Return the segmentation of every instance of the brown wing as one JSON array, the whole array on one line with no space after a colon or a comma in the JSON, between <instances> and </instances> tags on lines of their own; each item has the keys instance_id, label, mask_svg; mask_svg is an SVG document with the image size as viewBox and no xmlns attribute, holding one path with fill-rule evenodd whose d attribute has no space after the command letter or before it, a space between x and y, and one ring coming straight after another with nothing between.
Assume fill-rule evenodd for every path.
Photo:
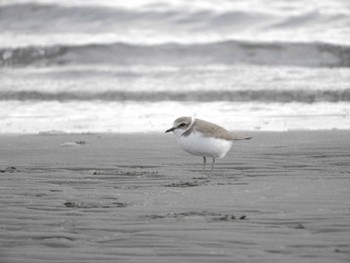
<instances>
[{"instance_id":1,"label":"brown wing","mask_svg":"<svg viewBox=\"0 0 350 263\"><path fill-rule=\"evenodd\" d=\"M208 122L200 119L195 119L195 131L201 132L206 137L211 137L218 138L226 140L235 140L235 138L233 134L232 134L222 127L213 123Z\"/></svg>"}]
</instances>

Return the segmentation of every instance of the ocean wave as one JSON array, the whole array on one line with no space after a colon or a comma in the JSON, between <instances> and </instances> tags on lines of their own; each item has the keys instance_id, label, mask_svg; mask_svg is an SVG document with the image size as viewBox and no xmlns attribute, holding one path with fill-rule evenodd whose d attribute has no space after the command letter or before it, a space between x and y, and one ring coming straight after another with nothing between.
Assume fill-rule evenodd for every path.
<instances>
[{"instance_id":1,"label":"ocean wave","mask_svg":"<svg viewBox=\"0 0 350 263\"><path fill-rule=\"evenodd\" d=\"M40 66L55 65L78 64L110 64L130 66L131 65L173 65L177 66L221 64L227 65L236 64L275 65L286 65L312 67L350 67L350 46L345 46L321 43L270 43L235 41L225 41L205 44L170 44L148 45L135 45L123 43L93 45L63 46L12 48L4 48L0 50L0 66L4 67L21 66Z\"/></svg>"},{"instance_id":2,"label":"ocean wave","mask_svg":"<svg viewBox=\"0 0 350 263\"><path fill-rule=\"evenodd\" d=\"M6 26L6 30L12 30L16 32L25 32L38 30L41 32L49 32L53 29L60 32L68 32L76 30L83 31L87 30L91 32L98 30L105 30L112 29L123 24L145 22L155 22L161 19L164 21L171 19L181 14L171 10L162 12L149 10L116 8L99 6L97 1L94 5L87 6L70 5L45 4L33 3L12 4L0 6L0 12L2 20L0 24L0 28ZM27 21L24 23L20 20ZM18 20L18 16L22 19Z\"/></svg>"},{"instance_id":3,"label":"ocean wave","mask_svg":"<svg viewBox=\"0 0 350 263\"><path fill-rule=\"evenodd\" d=\"M285 28L314 25L326 25L333 22L337 22L339 27L340 23L349 23L348 6L334 5L332 12L319 12L325 7L313 4L311 9L306 7L305 3L295 5L295 9L288 12L282 6L279 8L273 5L265 6L261 0L254 5L255 8L242 8L228 1L226 8L219 8L208 1L193 3L186 1L176 4L155 1L153 5L141 5L131 8L124 3L105 5L96 0L68 5L61 1L50 1L46 3L34 2L7 4L0 5L1 22L0 29L13 30L14 32L29 31L52 32L53 29L60 32L70 32L75 30L92 32L96 30L110 31L123 25L127 27L145 24L156 28L160 26L173 27L183 26L183 28L201 30L213 29L218 30L222 27L226 32L233 29L240 30L253 26Z\"/></svg>"},{"instance_id":4,"label":"ocean wave","mask_svg":"<svg viewBox=\"0 0 350 263\"><path fill-rule=\"evenodd\" d=\"M74 5L69 6L65 5L49 4L27 3L0 6L1 21L0 22L0 29L9 32L22 33L41 34L50 36L53 33L76 33L97 34L103 32L108 32L121 35L132 35L132 31L137 31L141 35L145 32L153 31L157 35L178 34L190 36L193 34L204 35L213 32L218 32L226 35L229 30L237 32L248 27L255 27L266 26L266 23L280 21L277 17L269 13L235 10L228 10L219 12L215 10L199 8L191 9L176 7L168 4L167 8L159 9L155 7L151 8L129 8L100 6L97 1L94 5L86 5L82 6Z\"/></svg>"},{"instance_id":5,"label":"ocean wave","mask_svg":"<svg viewBox=\"0 0 350 263\"><path fill-rule=\"evenodd\" d=\"M316 42L333 43L349 45L348 31L350 20L350 8L345 0L340 0L326 5L321 1L297 1L291 5L289 0L275 4L269 0L255 0L251 1L239 0L222 0L219 5L209 0L193 1L180 0L167 2L159 0L141 1L101 1L94 0L86 1L74 1L68 5L67 1L51 0L11 0L2 0L0 4L0 24L1 40L0 47L21 47L33 45L57 45L122 42L136 44L163 44L171 42L185 44L216 42L221 42L235 39L266 42L267 41L296 42Z\"/></svg>"},{"instance_id":6,"label":"ocean wave","mask_svg":"<svg viewBox=\"0 0 350 263\"><path fill-rule=\"evenodd\" d=\"M104 101L146 101L150 102L167 101L180 101L211 102L220 101L243 102L270 102L285 103L296 102L305 103L328 102L350 102L350 89L338 90L306 90L301 89L297 90L262 90L208 91L170 92L161 91L157 92L139 92L117 91L108 91L99 93L87 92L59 92L55 93L35 91L0 91L0 100L8 100L27 101L31 100L44 101L58 101L62 102L71 101L91 101L95 100Z\"/></svg>"},{"instance_id":7,"label":"ocean wave","mask_svg":"<svg viewBox=\"0 0 350 263\"><path fill-rule=\"evenodd\" d=\"M198 5L174 5L165 3L161 3L162 7L157 8L157 5L152 7L148 5L131 8L120 6L108 6L100 5L97 0L95 3L75 5L67 5L60 3L53 4L37 3L23 3L0 5L0 11L2 19L2 25L8 25L7 29L13 30L17 32L30 29L34 27L42 31L48 30L52 30L51 26L54 25L56 30L63 31L70 31L74 29L93 31L95 29L110 29L121 25L120 23L130 26L130 23L134 24L151 23L156 27L160 20L168 26L175 25L198 25L198 23L205 27L230 26L237 27L250 25L265 21L278 20L279 16L265 10L258 11L230 8L219 10L215 8L210 8L210 5L205 5L201 7ZM23 23L16 18L20 17L27 22Z\"/></svg>"}]
</instances>

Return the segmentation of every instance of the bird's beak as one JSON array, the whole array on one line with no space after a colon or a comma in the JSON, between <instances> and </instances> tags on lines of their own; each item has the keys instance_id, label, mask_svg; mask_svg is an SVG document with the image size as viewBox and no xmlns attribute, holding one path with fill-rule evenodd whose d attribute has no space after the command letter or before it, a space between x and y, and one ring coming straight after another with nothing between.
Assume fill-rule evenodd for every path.
<instances>
[{"instance_id":1,"label":"bird's beak","mask_svg":"<svg viewBox=\"0 0 350 263\"><path fill-rule=\"evenodd\" d=\"M171 132L175 130L177 128L173 127L165 131L165 133Z\"/></svg>"}]
</instances>

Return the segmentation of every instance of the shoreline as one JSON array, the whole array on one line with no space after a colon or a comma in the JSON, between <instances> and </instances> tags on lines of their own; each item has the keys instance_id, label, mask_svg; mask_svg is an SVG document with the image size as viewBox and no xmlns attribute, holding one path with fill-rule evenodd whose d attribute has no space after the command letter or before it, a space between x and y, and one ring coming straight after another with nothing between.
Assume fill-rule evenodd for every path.
<instances>
[{"instance_id":1,"label":"shoreline","mask_svg":"<svg viewBox=\"0 0 350 263\"><path fill-rule=\"evenodd\" d=\"M162 135L166 131L156 131L134 132L111 132L107 131L103 132L72 132L56 130L52 131L48 130L49 131L31 132L4 132L0 133L0 136L48 136L53 135L51 136L70 135L105 135L109 136L126 135L136 135L143 136L141 135L151 136ZM350 132L350 129L344 129L333 128L329 129L314 129L310 130L306 129L300 129L278 130L243 130L245 129L239 130L230 130L228 131L234 134L237 133L258 133L256 134L263 133L311 133L316 132L314 133L323 132Z\"/></svg>"},{"instance_id":2,"label":"shoreline","mask_svg":"<svg viewBox=\"0 0 350 263\"><path fill-rule=\"evenodd\" d=\"M252 136L253 140L236 142L225 158L217 160L212 176L201 174L202 159L182 152L173 135L160 133L130 134L94 134L0 135L0 184L2 193L0 197L1 210L0 223L0 262L224 262L346 262L350 259L349 182L350 148L349 131L243 132Z\"/></svg>"}]
</instances>

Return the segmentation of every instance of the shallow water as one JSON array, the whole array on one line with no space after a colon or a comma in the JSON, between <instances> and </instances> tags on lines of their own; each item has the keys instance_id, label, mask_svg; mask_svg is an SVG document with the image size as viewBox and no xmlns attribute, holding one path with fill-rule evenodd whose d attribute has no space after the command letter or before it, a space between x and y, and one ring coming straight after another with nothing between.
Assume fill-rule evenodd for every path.
<instances>
[{"instance_id":1,"label":"shallow water","mask_svg":"<svg viewBox=\"0 0 350 263\"><path fill-rule=\"evenodd\" d=\"M181 68L145 67L130 69L123 69L119 67L95 66L35 69L29 68L1 69L1 94L0 133L34 133L51 131L70 132L160 132L168 128L174 119L182 115L199 117L219 124L230 130L279 130L350 129L350 95L348 87L350 76L348 68L319 68L238 65L234 66L198 67Z\"/></svg>"}]
</instances>

